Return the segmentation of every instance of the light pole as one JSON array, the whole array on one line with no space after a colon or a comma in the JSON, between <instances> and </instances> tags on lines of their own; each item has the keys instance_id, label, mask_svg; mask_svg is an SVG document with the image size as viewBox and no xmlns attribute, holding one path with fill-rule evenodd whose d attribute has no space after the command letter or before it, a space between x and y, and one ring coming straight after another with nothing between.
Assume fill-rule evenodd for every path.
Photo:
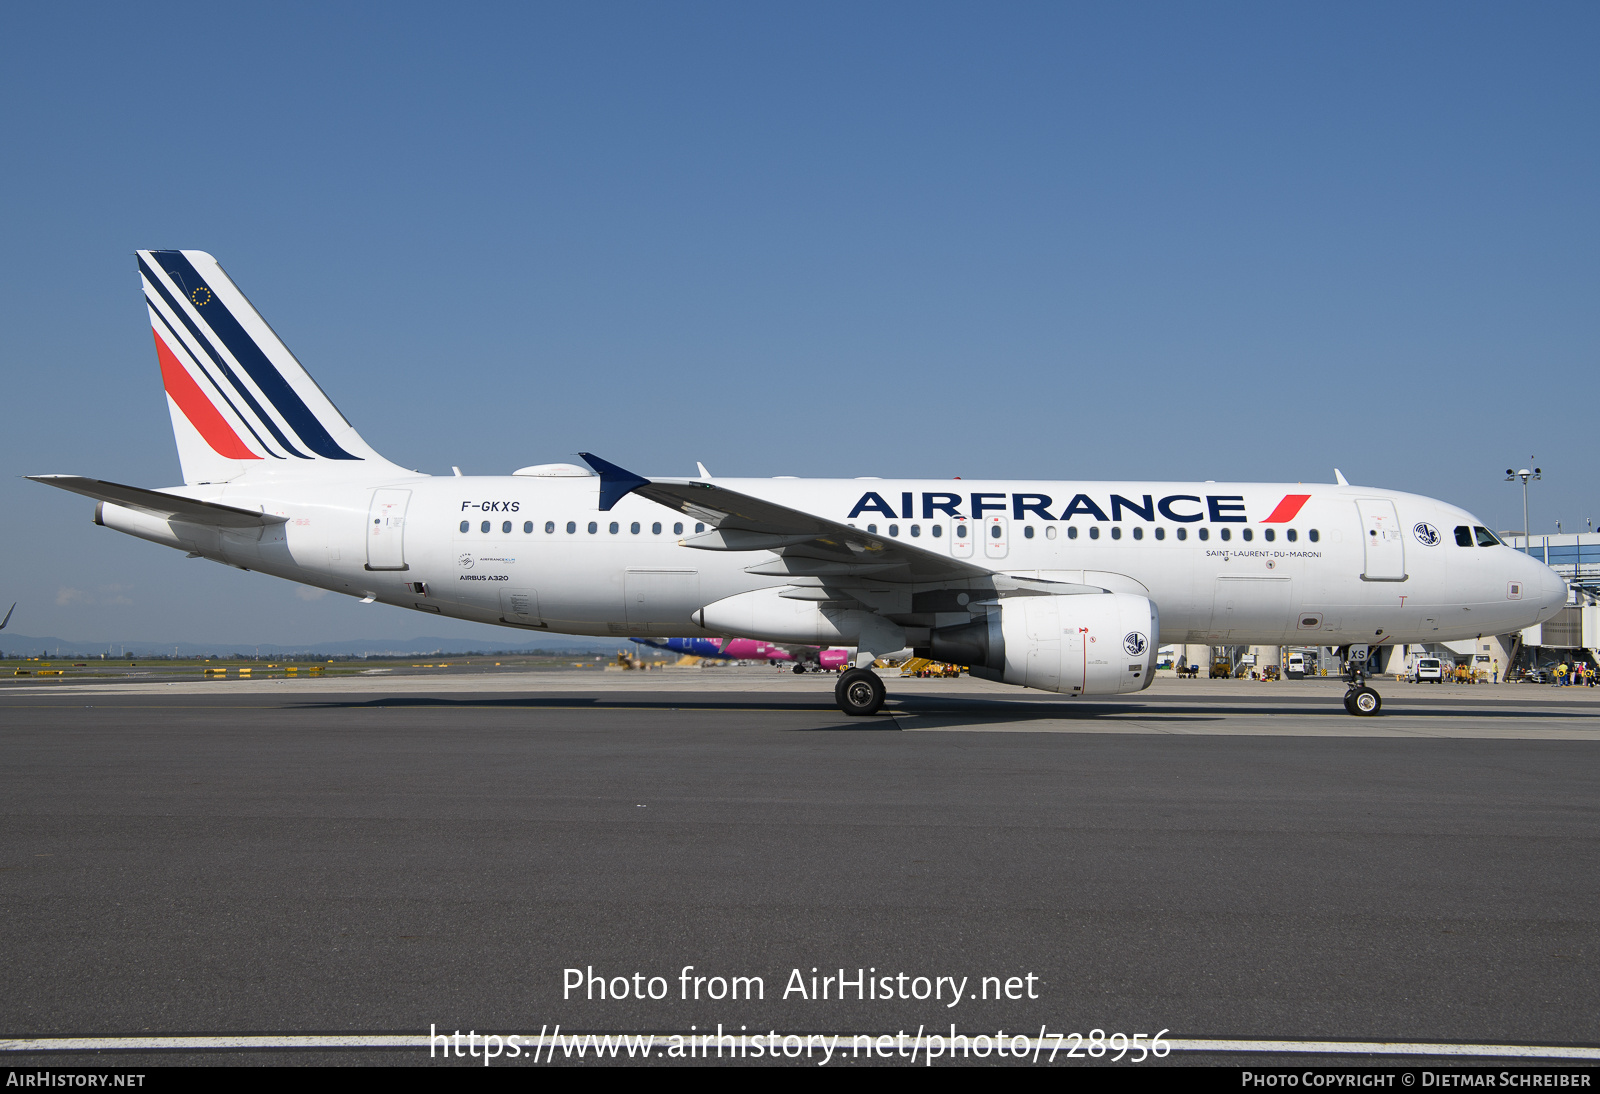
<instances>
[{"instance_id":1,"label":"light pole","mask_svg":"<svg viewBox=\"0 0 1600 1094\"><path fill-rule=\"evenodd\" d=\"M1524 530L1524 548L1526 553L1531 555L1531 534L1529 530L1528 513L1528 500L1527 485L1530 479L1537 481L1541 479L1541 469L1536 466L1530 470L1526 468L1519 470L1507 469L1505 481L1514 482L1520 479L1523 490Z\"/></svg>"}]
</instances>

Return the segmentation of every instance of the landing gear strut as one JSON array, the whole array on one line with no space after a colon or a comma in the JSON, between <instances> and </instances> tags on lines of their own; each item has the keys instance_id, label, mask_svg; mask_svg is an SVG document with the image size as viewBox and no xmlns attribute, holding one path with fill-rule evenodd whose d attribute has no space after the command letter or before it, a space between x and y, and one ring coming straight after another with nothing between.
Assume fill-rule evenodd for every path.
<instances>
[{"instance_id":1,"label":"landing gear strut","mask_svg":"<svg viewBox=\"0 0 1600 1094\"><path fill-rule=\"evenodd\" d=\"M853 668L842 673L835 687L835 699L840 709L849 716L864 716L874 714L880 709L886 697L886 689L880 678L869 669Z\"/></svg>"},{"instance_id":2,"label":"landing gear strut","mask_svg":"<svg viewBox=\"0 0 1600 1094\"><path fill-rule=\"evenodd\" d=\"M1344 697L1344 706L1348 713L1357 716L1372 716L1378 714L1382 704L1381 696L1373 689L1365 685L1364 676L1365 658L1358 659L1351 655L1353 651L1346 648L1347 679L1349 683L1349 688Z\"/></svg>"}]
</instances>

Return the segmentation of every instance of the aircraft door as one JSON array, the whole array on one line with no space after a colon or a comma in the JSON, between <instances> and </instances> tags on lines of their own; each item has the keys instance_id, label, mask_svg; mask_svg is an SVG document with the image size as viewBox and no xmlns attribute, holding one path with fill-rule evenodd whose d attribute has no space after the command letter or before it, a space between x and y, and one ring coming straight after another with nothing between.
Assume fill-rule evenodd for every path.
<instances>
[{"instance_id":1,"label":"aircraft door","mask_svg":"<svg viewBox=\"0 0 1600 1094\"><path fill-rule=\"evenodd\" d=\"M973 522L964 517L954 517L950 523L950 544L953 557L962 558L972 558L974 553L974 531Z\"/></svg>"},{"instance_id":2,"label":"aircraft door","mask_svg":"<svg viewBox=\"0 0 1600 1094\"><path fill-rule=\"evenodd\" d=\"M1365 565L1362 578L1369 581L1404 581L1407 577L1404 556L1404 537L1393 501L1386 499L1357 499L1356 503L1362 521L1362 535L1365 551Z\"/></svg>"},{"instance_id":3,"label":"aircraft door","mask_svg":"<svg viewBox=\"0 0 1600 1094\"><path fill-rule=\"evenodd\" d=\"M982 528L986 556L990 558L1005 558L1008 552L1008 526L1007 517L992 515L986 518Z\"/></svg>"},{"instance_id":4,"label":"aircraft door","mask_svg":"<svg viewBox=\"0 0 1600 1094\"><path fill-rule=\"evenodd\" d=\"M405 517L411 491L399 489L379 489L374 491L369 510L367 529L367 556L365 569L369 571L404 571L408 569L404 556L403 541Z\"/></svg>"},{"instance_id":5,"label":"aircraft door","mask_svg":"<svg viewBox=\"0 0 1600 1094\"><path fill-rule=\"evenodd\" d=\"M504 588L500 590L501 613L501 621L518 626L545 627L540 614L537 590Z\"/></svg>"}]
</instances>

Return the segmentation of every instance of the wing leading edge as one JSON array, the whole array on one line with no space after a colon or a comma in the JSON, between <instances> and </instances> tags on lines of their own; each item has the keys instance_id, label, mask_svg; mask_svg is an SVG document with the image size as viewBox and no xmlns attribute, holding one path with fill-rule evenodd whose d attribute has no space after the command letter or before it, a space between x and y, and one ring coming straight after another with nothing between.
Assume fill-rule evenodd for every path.
<instances>
[{"instance_id":1,"label":"wing leading edge","mask_svg":"<svg viewBox=\"0 0 1600 1094\"><path fill-rule=\"evenodd\" d=\"M1005 575L972 562L960 560L895 539L869 533L834 520L723 487L712 481L681 479L646 479L589 453L578 454L599 473L602 508L607 510L631 492L712 525L712 530L680 541L683 546L706 550L775 552L780 558L746 568L756 575L790 578L798 587L792 598L826 600L828 589L845 590L864 582L938 588L991 589L1000 594L1049 595L1105 592L1098 587Z\"/></svg>"}]
</instances>

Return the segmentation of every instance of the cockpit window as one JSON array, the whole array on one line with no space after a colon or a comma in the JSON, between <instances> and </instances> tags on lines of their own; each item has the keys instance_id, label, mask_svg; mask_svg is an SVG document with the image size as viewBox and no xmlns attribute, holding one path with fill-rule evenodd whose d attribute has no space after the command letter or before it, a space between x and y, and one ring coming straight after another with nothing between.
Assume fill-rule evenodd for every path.
<instances>
[{"instance_id":1,"label":"cockpit window","mask_svg":"<svg viewBox=\"0 0 1600 1094\"><path fill-rule=\"evenodd\" d=\"M1474 545L1471 530L1468 526L1456 526L1454 530L1455 541L1459 547L1470 547Z\"/></svg>"},{"instance_id":2,"label":"cockpit window","mask_svg":"<svg viewBox=\"0 0 1600 1094\"><path fill-rule=\"evenodd\" d=\"M1474 526L1474 532L1476 533L1477 545L1481 547L1500 545L1501 541L1487 528L1480 526Z\"/></svg>"}]
</instances>

